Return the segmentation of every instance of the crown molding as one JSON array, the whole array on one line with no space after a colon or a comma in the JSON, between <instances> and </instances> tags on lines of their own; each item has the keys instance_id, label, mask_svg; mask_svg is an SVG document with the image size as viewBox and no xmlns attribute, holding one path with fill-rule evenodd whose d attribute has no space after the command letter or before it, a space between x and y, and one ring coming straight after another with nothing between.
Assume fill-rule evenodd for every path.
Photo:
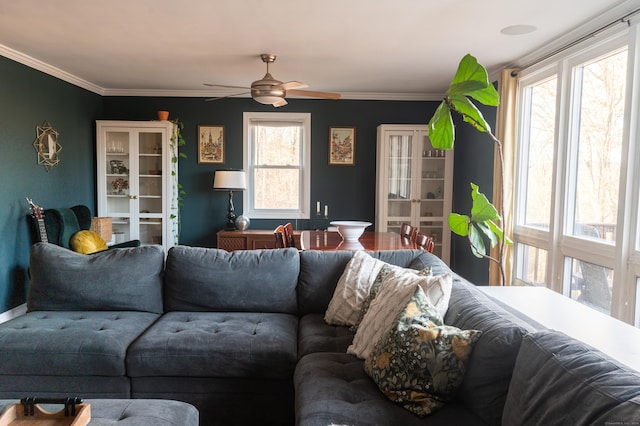
<instances>
[{"instance_id":1,"label":"crown molding","mask_svg":"<svg viewBox=\"0 0 640 426\"><path fill-rule=\"evenodd\" d=\"M104 95L104 89L101 87L85 80L65 71L25 54L8 47L0 44L0 55L34 69L42 72L89 91L100 95Z\"/></svg>"}]
</instances>

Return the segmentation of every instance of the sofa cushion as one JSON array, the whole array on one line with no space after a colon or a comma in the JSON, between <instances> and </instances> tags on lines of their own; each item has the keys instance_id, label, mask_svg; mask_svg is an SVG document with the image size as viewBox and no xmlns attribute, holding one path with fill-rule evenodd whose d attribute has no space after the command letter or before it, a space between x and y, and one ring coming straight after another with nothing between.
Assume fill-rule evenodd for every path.
<instances>
[{"instance_id":1,"label":"sofa cushion","mask_svg":"<svg viewBox=\"0 0 640 426\"><path fill-rule=\"evenodd\" d=\"M506 401L503 419L503 424L539 425L544 424L593 424L602 425L629 424L640 421L640 373L624 366L592 347L557 331L542 331L526 336L523 340L517 359L511 384Z\"/></svg>"},{"instance_id":2,"label":"sofa cushion","mask_svg":"<svg viewBox=\"0 0 640 426\"><path fill-rule=\"evenodd\" d=\"M463 425L468 426L486 424L467 408L455 400L424 420L390 401L379 389L363 369L363 362L352 355L336 353L316 353L304 356L297 365L294 377L296 426L357 425L397 425L408 426L419 425L440 426Z\"/></svg>"},{"instance_id":3,"label":"sofa cushion","mask_svg":"<svg viewBox=\"0 0 640 426\"><path fill-rule=\"evenodd\" d=\"M325 313L332 298L338 282L347 264L355 252L347 251L324 251L309 250L300 252L300 274L297 289L298 307L300 316L311 313ZM412 269L423 269L431 263L438 265L437 269L451 271L437 257L430 253L420 250L384 250L380 251L368 252L369 255L386 263Z\"/></svg>"},{"instance_id":4,"label":"sofa cushion","mask_svg":"<svg viewBox=\"0 0 640 426\"><path fill-rule=\"evenodd\" d=\"M354 326L358 317L363 303L367 298L374 283L378 278L383 267L388 265L386 263L374 258L364 251L356 251L347 264L338 282L332 298L325 314L325 320L328 324Z\"/></svg>"},{"instance_id":5,"label":"sofa cushion","mask_svg":"<svg viewBox=\"0 0 640 426\"><path fill-rule=\"evenodd\" d=\"M325 322L322 314L309 314L300 318L298 332L298 358L302 358L305 355L317 352L332 352L345 353L352 340L355 333L348 328L350 327L330 325Z\"/></svg>"},{"instance_id":6,"label":"sofa cushion","mask_svg":"<svg viewBox=\"0 0 640 426\"><path fill-rule=\"evenodd\" d=\"M32 246L29 266L31 278L27 298L27 307L29 311L144 311L158 313L163 313L162 295L164 252L161 246L148 246L104 251L90 256L83 255L50 243L37 243Z\"/></svg>"},{"instance_id":7,"label":"sofa cushion","mask_svg":"<svg viewBox=\"0 0 640 426\"><path fill-rule=\"evenodd\" d=\"M454 326L464 330L473 329L483 331L482 335L475 345L467 366L465 377L458 391L458 398L489 424L500 424L505 401L515 362L523 336L535 329L497 305L472 284L454 274L452 291L448 310L444 320L445 324Z\"/></svg>"},{"instance_id":8,"label":"sofa cushion","mask_svg":"<svg viewBox=\"0 0 640 426\"><path fill-rule=\"evenodd\" d=\"M482 333L474 330L461 330L455 327L443 325L441 316L420 287L417 287L413 295L405 307L397 317L389 333L378 342L364 363L365 370L384 393L393 401L419 416L426 416L441 408L453 398L464 376L467 361L475 343Z\"/></svg>"},{"instance_id":9,"label":"sofa cushion","mask_svg":"<svg viewBox=\"0 0 640 426\"><path fill-rule=\"evenodd\" d=\"M398 315L404 308L409 300L414 294L417 288L421 288L429 298L434 297L440 302L444 300L448 301L451 287L451 274L434 277L430 276L420 276L416 274L399 271L394 271L386 276L379 292L371 304L356 332L352 345L346 351L363 359L368 357L376 344L391 328L393 323Z\"/></svg>"},{"instance_id":10,"label":"sofa cushion","mask_svg":"<svg viewBox=\"0 0 640 426\"><path fill-rule=\"evenodd\" d=\"M300 268L299 252L293 248L274 250L238 250L230 253L224 250L182 246L177 246L170 249L167 257L165 275L165 310L170 311L204 311L297 313L296 287Z\"/></svg>"},{"instance_id":11,"label":"sofa cushion","mask_svg":"<svg viewBox=\"0 0 640 426\"><path fill-rule=\"evenodd\" d=\"M127 359L127 372L130 377L154 376L201 377L266 378L291 378L297 358L297 338L298 318L294 315L274 313L252 313L238 312L234 313L212 312L170 312L165 314L131 346Z\"/></svg>"},{"instance_id":12,"label":"sofa cushion","mask_svg":"<svg viewBox=\"0 0 640 426\"><path fill-rule=\"evenodd\" d=\"M155 314L142 312L50 312L31 312L0 325L0 375L39 375L78 376L85 375L108 376L125 376L125 359L129 345L148 327L159 317Z\"/></svg>"}]
</instances>

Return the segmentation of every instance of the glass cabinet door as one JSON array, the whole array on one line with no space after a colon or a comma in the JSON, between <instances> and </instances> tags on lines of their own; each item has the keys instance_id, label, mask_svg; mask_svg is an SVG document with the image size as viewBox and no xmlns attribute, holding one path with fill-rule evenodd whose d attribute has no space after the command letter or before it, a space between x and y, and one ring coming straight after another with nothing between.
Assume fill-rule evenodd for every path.
<instances>
[{"instance_id":1,"label":"glass cabinet door","mask_svg":"<svg viewBox=\"0 0 640 426\"><path fill-rule=\"evenodd\" d=\"M435 244L434 253L441 258L442 252L443 222L445 221L444 214L445 174L445 167L446 151L433 148L427 135L421 135L422 140L421 165L421 172L419 180L420 184L420 209L418 223L419 230L424 233L432 237Z\"/></svg>"},{"instance_id":2,"label":"glass cabinet door","mask_svg":"<svg viewBox=\"0 0 640 426\"><path fill-rule=\"evenodd\" d=\"M105 138L106 178L104 182L107 201L106 205L108 210L105 216L112 216L113 242L118 243L131 240L132 236L130 228L131 210L130 196L131 186L131 157L130 134L128 131L114 131L105 131Z\"/></svg>"},{"instance_id":3,"label":"glass cabinet door","mask_svg":"<svg viewBox=\"0 0 640 426\"><path fill-rule=\"evenodd\" d=\"M138 191L139 227L139 238L143 244L162 244L163 218L163 200L165 195L163 189L163 172L162 133L151 131L139 131L138 136Z\"/></svg>"},{"instance_id":4,"label":"glass cabinet door","mask_svg":"<svg viewBox=\"0 0 640 426\"><path fill-rule=\"evenodd\" d=\"M387 201L388 230L399 232L402 222L411 223L413 203L414 202L412 178L413 170L413 152L414 146L413 133L406 134L396 134L392 135L388 138L387 175L387 186L388 190Z\"/></svg>"}]
</instances>

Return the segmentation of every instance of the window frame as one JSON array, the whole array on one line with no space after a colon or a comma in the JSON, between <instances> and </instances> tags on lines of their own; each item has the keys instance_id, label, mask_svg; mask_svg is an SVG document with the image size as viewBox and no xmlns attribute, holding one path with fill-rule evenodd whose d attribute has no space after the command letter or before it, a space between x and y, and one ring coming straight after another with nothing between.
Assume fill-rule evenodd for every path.
<instances>
[{"instance_id":1,"label":"window frame","mask_svg":"<svg viewBox=\"0 0 640 426\"><path fill-rule=\"evenodd\" d=\"M254 219L310 219L311 159L311 113L254 112L243 112L243 166L247 176L247 188L243 193L243 214ZM255 209L253 205L254 184L253 171L255 166L252 162L254 149L250 127L254 121L286 122L297 123L302 127L301 165L299 167L301 176L299 198L299 209Z\"/></svg>"},{"instance_id":2,"label":"window frame","mask_svg":"<svg viewBox=\"0 0 640 426\"><path fill-rule=\"evenodd\" d=\"M566 257L597 264L613 270L614 278L612 292L611 316L640 327L640 286L636 280L640 275L640 200L640 168L633 166L640 163L639 135L640 87L640 32L638 22L599 38L588 40L521 72L518 91L518 138L515 163L514 219L513 242L542 249L548 251L546 282L548 287L570 297L570 285L566 279ZM569 203L574 202L575 165L577 144L576 118L579 114L579 99L574 98L575 83L574 72L576 67L626 46L627 50L627 65L624 119L622 138L622 155L620 167L616 242L599 241L572 235L569 228L573 220ZM530 86L544 81L557 74L555 132L555 145L552 184L550 228L546 230L524 225L523 203L526 198L526 183L522 174L528 163L524 162L528 148L523 137L527 122L523 117L526 107L522 94ZM518 254L514 253L514 278L518 270ZM513 285L531 285L515 277Z\"/></svg>"}]
</instances>

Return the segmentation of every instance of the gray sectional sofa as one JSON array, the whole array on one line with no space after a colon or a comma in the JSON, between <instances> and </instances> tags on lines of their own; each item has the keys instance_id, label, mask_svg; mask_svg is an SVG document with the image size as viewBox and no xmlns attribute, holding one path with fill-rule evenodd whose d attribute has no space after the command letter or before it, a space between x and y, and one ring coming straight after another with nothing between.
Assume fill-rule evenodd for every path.
<instances>
[{"instance_id":1,"label":"gray sectional sofa","mask_svg":"<svg viewBox=\"0 0 640 426\"><path fill-rule=\"evenodd\" d=\"M466 374L454 400L428 417L420 418L390 401L363 370L363 361L345 352L354 335L347 327L328 325L323 318L337 283L353 253L348 251L325 252L288 249L226 252L221 250L180 246L172 248L166 258L161 248L154 246L113 250L90 256L79 255L51 244L38 243L31 248L28 313L0 325L0 398L80 396L86 398L174 399L189 402L200 410L200 425L363 425L606 424L640 419L640 374L621 365L588 346L503 309L468 282L453 273L453 287L444 323L463 329L474 329L483 331L469 358ZM398 250L369 253L375 258L406 268L421 269L431 265L434 275L452 271L436 257L423 251Z\"/></svg>"}]
</instances>

